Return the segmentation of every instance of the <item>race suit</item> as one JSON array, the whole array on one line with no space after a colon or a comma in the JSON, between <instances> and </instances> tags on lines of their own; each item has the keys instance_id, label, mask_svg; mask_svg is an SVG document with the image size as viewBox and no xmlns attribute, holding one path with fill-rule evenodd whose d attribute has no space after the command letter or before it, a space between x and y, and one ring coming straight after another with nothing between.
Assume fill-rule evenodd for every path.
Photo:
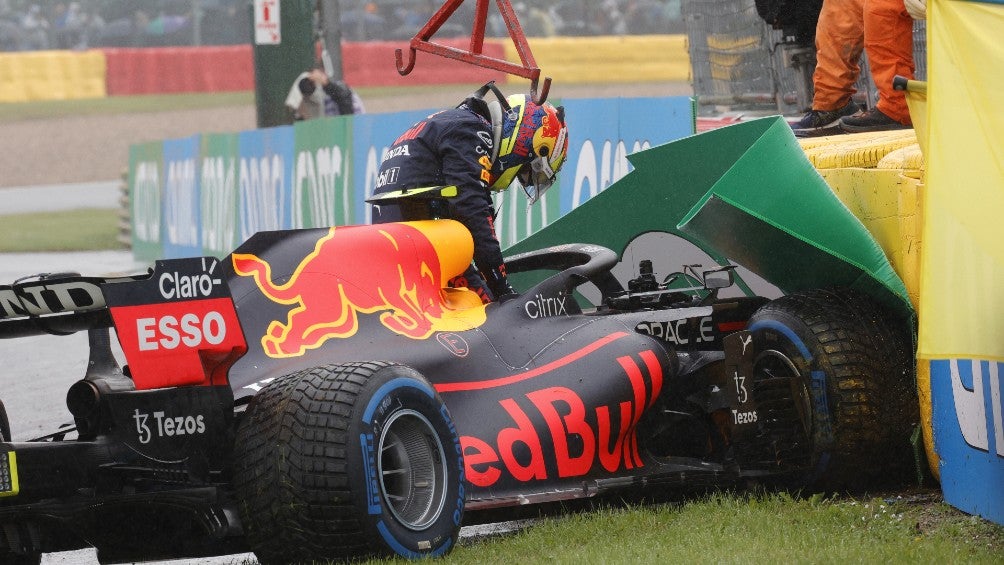
<instances>
[{"instance_id":1,"label":"race suit","mask_svg":"<svg viewBox=\"0 0 1004 565\"><path fill-rule=\"evenodd\" d=\"M490 116L487 105L482 99L471 97L457 107L439 112L415 124L396 139L383 158L374 193L378 194L411 188L455 185L458 190L458 196L448 199L450 217L465 225L474 239L474 266L453 282L453 286L465 286L477 292L487 302L497 297L515 293L508 282L499 242L494 229L495 211L489 187L500 167L491 160L493 144ZM373 223L397 221L404 219L398 206L394 204L382 204L373 208Z\"/></svg>"}]
</instances>

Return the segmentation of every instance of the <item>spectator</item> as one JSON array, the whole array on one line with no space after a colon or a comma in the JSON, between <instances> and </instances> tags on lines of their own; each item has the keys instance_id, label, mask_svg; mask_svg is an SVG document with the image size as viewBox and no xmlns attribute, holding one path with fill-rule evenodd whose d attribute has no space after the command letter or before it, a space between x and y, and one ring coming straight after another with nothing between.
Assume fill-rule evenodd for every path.
<instances>
[{"instance_id":1,"label":"spectator","mask_svg":"<svg viewBox=\"0 0 1004 565\"><path fill-rule=\"evenodd\" d=\"M341 20L343 39L350 41L363 41L385 39L387 35L387 26L386 19L380 14L378 5L374 2L368 2L360 9L349 10L341 15Z\"/></svg>"},{"instance_id":2,"label":"spectator","mask_svg":"<svg viewBox=\"0 0 1004 565\"><path fill-rule=\"evenodd\" d=\"M16 21L12 21L7 15L0 16L0 51L16 51L20 49L23 44L22 32L19 25Z\"/></svg>"},{"instance_id":3,"label":"spectator","mask_svg":"<svg viewBox=\"0 0 1004 565\"><path fill-rule=\"evenodd\" d=\"M379 194L412 188L447 185L456 185L459 194L448 201L450 216L464 224L471 232L474 242L474 265L450 285L469 288L479 294L485 303L516 293L508 281L499 243L494 230L495 212L491 195L492 191L504 191L514 183L522 184L532 204L551 186L565 159L568 141L563 108L549 104L537 105L527 95L513 95L505 99L490 82L455 107L434 114L414 125L398 138L385 154L379 172L375 193ZM396 203L374 206L373 221L377 223L424 218L409 217ZM489 104L483 97L491 89L500 99Z\"/></svg>"},{"instance_id":4,"label":"spectator","mask_svg":"<svg viewBox=\"0 0 1004 565\"><path fill-rule=\"evenodd\" d=\"M322 69L314 69L298 76L286 100L286 104L293 112L294 120L301 120L324 116L332 116L356 114L362 114L365 110L362 101L358 94L342 81L332 81ZM321 97L321 91L328 96Z\"/></svg>"},{"instance_id":5,"label":"spectator","mask_svg":"<svg viewBox=\"0 0 1004 565\"><path fill-rule=\"evenodd\" d=\"M817 60L813 78L814 93L812 107L793 128L797 136L805 136L827 133L875 131L906 128L911 124L903 93L892 89L892 78L896 73L913 78L912 21L904 8L903 0L824 0L817 23L815 39ZM868 59L879 95L877 107L863 113L852 99L860 73L859 60L863 49L867 49Z\"/></svg>"},{"instance_id":6,"label":"spectator","mask_svg":"<svg viewBox=\"0 0 1004 565\"><path fill-rule=\"evenodd\" d=\"M513 6L514 10L519 16L525 35L529 37L550 37L556 35L556 28L551 16L549 13L537 6L528 6L524 3L518 3Z\"/></svg>"},{"instance_id":7,"label":"spectator","mask_svg":"<svg viewBox=\"0 0 1004 565\"><path fill-rule=\"evenodd\" d=\"M40 7L36 4L32 4L25 15L21 18L21 50L43 50L49 48L48 32L49 28L49 23L42 14Z\"/></svg>"},{"instance_id":8,"label":"spectator","mask_svg":"<svg viewBox=\"0 0 1004 565\"><path fill-rule=\"evenodd\" d=\"M811 108L793 128L796 134L802 136L825 132L829 133L838 128L840 119L857 113L860 109L852 100L860 73L859 60L863 51L864 35L863 13L865 0L824 0L817 21L815 34L816 64L813 76L814 95Z\"/></svg>"},{"instance_id":9,"label":"spectator","mask_svg":"<svg viewBox=\"0 0 1004 565\"><path fill-rule=\"evenodd\" d=\"M913 54L913 19L907 11L903 0L864 0L864 44L873 80L877 88L879 97L875 107L859 114L843 117L840 121L840 129L849 132L861 132L911 128L912 123L904 92L893 89L893 79L897 74L913 80L915 69Z\"/></svg>"}]
</instances>

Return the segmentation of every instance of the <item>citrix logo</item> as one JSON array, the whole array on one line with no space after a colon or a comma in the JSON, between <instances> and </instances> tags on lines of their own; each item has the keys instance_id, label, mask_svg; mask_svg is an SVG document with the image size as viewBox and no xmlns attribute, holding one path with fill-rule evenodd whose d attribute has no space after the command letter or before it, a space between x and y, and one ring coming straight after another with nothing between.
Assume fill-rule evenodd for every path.
<instances>
[{"instance_id":1,"label":"citrix logo","mask_svg":"<svg viewBox=\"0 0 1004 565\"><path fill-rule=\"evenodd\" d=\"M554 297L545 297L541 294L538 294L529 301L524 304L524 309L527 315L532 319L560 316L561 315L568 315L566 304L567 295L560 294Z\"/></svg>"}]
</instances>

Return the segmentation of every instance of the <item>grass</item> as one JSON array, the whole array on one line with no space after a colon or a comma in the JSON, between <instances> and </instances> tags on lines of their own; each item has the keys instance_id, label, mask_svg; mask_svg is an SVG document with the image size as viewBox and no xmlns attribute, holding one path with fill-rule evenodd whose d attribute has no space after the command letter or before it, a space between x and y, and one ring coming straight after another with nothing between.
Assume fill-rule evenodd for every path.
<instances>
[{"instance_id":1,"label":"grass","mask_svg":"<svg viewBox=\"0 0 1004 565\"><path fill-rule=\"evenodd\" d=\"M554 563L571 565L637 563L872 563L893 564L940 563L1001 565L1004 554L1004 527L961 512L942 502L936 491L922 491L904 495L864 498L797 498L787 494L743 494L715 493L680 504L612 507L548 518L534 523L527 523L515 533L464 539L449 555L429 563L466 564ZM370 559L367 565L415 563L401 559ZM256 559L234 559L234 565L255 565Z\"/></svg>"},{"instance_id":2,"label":"grass","mask_svg":"<svg viewBox=\"0 0 1004 565\"><path fill-rule=\"evenodd\" d=\"M967 515L943 503L925 498L919 502L904 498L881 499L820 498L799 499L783 494L737 495L718 493L680 505L665 505L602 509L543 520L514 535L463 542L442 562L447 563L523 563L531 554L535 562L572 563L645 563L668 562L691 563L1000 563L1004 552L1004 527ZM375 560L370 563L397 563L401 560Z\"/></svg>"},{"instance_id":3,"label":"grass","mask_svg":"<svg viewBox=\"0 0 1004 565\"><path fill-rule=\"evenodd\" d=\"M62 212L21 214L0 216L0 253L25 252L78 251L123 249L123 245L116 240L118 233L119 212L115 209L82 209Z\"/></svg>"}]
</instances>

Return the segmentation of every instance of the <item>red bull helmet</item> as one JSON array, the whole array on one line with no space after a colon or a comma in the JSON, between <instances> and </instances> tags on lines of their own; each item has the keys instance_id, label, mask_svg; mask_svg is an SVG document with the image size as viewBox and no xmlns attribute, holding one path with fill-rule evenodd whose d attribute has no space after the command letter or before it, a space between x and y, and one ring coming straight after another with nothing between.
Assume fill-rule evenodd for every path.
<instances>
[{"instance_id":1,"label":"red bull helmet","mask_svg":"<svg viewBox=\"0 0 1004 565\"><path fill-rule=\"evenodd\" d=\"M502 171L492 184L492 190L504 191L515 181L521 185L531 204L537 201L553 183L566 158L568 138L563 107L556 107L547 102L537 105L528 95L519 94L510 96L505 100L510 108L503 110L502 127L497 159Z\"/></svg>"}]
</instances>

